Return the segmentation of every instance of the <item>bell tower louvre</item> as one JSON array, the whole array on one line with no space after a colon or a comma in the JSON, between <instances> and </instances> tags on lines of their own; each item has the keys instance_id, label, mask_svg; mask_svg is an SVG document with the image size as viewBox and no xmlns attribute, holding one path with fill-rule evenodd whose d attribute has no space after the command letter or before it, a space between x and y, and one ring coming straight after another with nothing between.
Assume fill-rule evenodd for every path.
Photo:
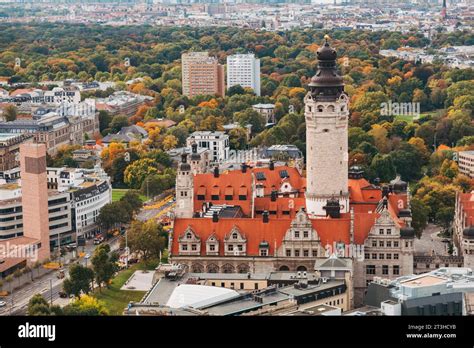
<instances>
[{"instance_id":1,"label":"bell tower louvre","mask_svg":"<svg viewBox=\"0 0 474 348\"><path fill-rule=\"evenodd\" d=\"M306 208L309 215L314 218L327 216L328 212L326 208L328 201L333 205L338 201L341 213L349 212L348 171L348 119L349 115L348 98L344 91L343 77L339 75L336 65L337 53L330 45L326 35L324 45L317 50L318 65L316 74L309 83L309 91L305 97L305 110L307 149L306 168L307 175Z\"/></svg>"}]
</instances>

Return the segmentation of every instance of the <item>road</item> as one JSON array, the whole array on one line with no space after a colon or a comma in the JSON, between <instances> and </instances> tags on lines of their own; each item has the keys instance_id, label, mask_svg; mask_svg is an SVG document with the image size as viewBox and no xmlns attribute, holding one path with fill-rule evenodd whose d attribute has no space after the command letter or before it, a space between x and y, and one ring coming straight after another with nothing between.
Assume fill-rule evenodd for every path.
<instances>
[{"instance_id":1,"label":"road","mask_svg":"<svg viewBox=\"0 0 474 348\"><path fill-rule=\"evenodd\" d=\"M448 255L447 248L448 243L442 242L443 238L436 236L441 231L441 227L429 223L423 232L420 239L415 238L414 245L414 251L417 253L431 254L433 252L438 255Z\"/></svg>"},{"instance_id":2,"label":"road","mask_svg":"<svg viewBox=\"0 0 474 348\"><path fill-rule=\"evenodd\" d=\"M53 304L63 305L67 303L68 299L62 299L59 297L59 293L62 289L62 284L68 275L68 267L64 267L65 275L63 279L57 279L57 271L46 274L21 288L21 289L6 297L1 299L7 303L7 305L0 308L0 315L26 315L27 305L31 297L37 294L41 294L49 303L52 299ZM119 237L115 237L108 240L106 243L110 245L112 251L119 250ZM84 248L84 252L87 254L92 255L95 247L90 239ZM89 261L82 257L78 261L79 264L84 265ZM64 258L69 259L72 255L72 253L68 253ZM79 247L80 251L82 252L82 247Z\"/></svg>"},{"instance_id":3,"label":"road","mask_svg":"<svg viewBox=\"0 0 474 348\"><path fill-rule=\"evenodd\" d=\"M52 301L54 304L63 305L67 304L70 300L60 298L59 293L62 289L63 280L68 276L68 267L64 267L65 276L62 280L57 278L57 271L46 274L21 288L21 289L6 297L1 299L7 303L5 307L0 307L0 315L26 315L27 307L30 298L36 294L41 294L48 302ZM146 221L150 219L157 219L164 216L174 208L175 203L172 195L168 195L152 205L146 206L138 214L137 219L141 221ZM96 246L93 244L92 240L88 240L85 248L79 247L79 251L87 254L92 255ZM111 251L115 251L120 247L119 243L120 237L118 236L108 240L107 242L111 247ZM67 265L67 261L73 257L72 252L68 252L61 260ZM86 266L87 260L81 257L78 262Z\"/></svg>"},{"instance_id":4,"label":"road","mask_svg":"<svg viewBox=\"0 0 474 348\"><path fill-rule=\"evenodd\" d=\"M144 207L137 216L137 220L146 221L154 218L158 218L163 216L169 212L171 212L175 205L173 198L174 197L170 195L152 205Z\"/></svg>"}]
</instances>

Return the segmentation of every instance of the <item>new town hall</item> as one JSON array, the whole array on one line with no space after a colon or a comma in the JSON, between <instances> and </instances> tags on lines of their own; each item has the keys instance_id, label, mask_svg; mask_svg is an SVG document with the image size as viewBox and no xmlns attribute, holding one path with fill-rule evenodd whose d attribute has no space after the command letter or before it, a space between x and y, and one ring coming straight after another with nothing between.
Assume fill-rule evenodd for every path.
<instances>
[{"instance_id":1,"label":"new town hall","mask_svg":"<svg viewBox=\"0 0 474 348\"><path fill-rule=\"evenodd\" d=\"M413 254L414 230L411 226L411 212L406 186L402 181L390 186L375 186L363 178L363 172L357 167L348 168L348 130L349 108L342 77L337 72L335 51L327 42L317 51L318 67L316 75L312 78L305 99L306 139L306 179L296 167L276 166L271 162L267 167L250 167L243 164L241 169L221 173L217 167L210 173L197 173L193 167L198 161L194 153L188 158L184 154L178 168L176 184L176 211L170 241L171 262L185 264L190 272L231 273L258 273L274 271L313 271L317 261L337 252L346 269L350 269L353 280L355 303L360 302L367 285L374 277L393 278L414 273L414 259Z\"/></svg>"}]
</instances>

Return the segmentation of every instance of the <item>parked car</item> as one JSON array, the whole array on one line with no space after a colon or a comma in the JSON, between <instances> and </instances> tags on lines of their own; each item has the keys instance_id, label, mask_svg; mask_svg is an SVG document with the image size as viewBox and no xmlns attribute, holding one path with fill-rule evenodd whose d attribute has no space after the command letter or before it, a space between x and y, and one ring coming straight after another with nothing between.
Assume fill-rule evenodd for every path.
<instances>
[{"instance_id":1,"label":"parked car","mask_svg":"<svg viewBox=\"0 0 474 348\"><path fill-rule=\"evenodd\" d=\"M62 298L68 298L68 296L66 292L62 291L59 292L59 297Z\"/></svg>"}]
</instances>

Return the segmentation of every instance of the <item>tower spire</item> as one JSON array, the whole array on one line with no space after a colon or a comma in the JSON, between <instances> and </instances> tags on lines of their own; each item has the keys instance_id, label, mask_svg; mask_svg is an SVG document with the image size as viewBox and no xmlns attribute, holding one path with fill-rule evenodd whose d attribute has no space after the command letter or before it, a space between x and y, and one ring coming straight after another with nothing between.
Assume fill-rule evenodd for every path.
<instances>
[{"instance_id":1,"label":"tower spire","mask_svg":"<svg viewBox=\"0 0 474 348\"><path fill-rule=\"evenodd\" d=\"M338 73L336 63L337 55L336 50L331 47L329 42L330 38L326 34L323 45L317 51L318 64L316 74L312 78L309 84L309 91L305 98L305 110L307 149L306 163L307 173L306 206L309 215L314 218L319 217L326 218L328 208L334 218L338 218L340 213L349 213L348 176L348 98L344 91L343 79Z\"/></svg>"}]
</instances>

